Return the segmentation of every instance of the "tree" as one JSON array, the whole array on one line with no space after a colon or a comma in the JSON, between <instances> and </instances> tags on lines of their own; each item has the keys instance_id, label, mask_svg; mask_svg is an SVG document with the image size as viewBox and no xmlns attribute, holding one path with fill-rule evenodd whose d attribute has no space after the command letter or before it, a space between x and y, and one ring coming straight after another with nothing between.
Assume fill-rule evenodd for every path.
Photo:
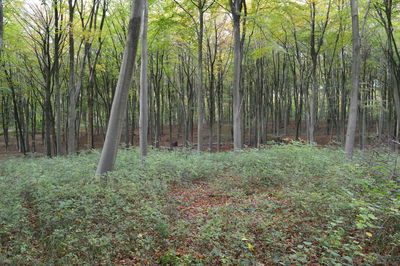
<instances>
[{"instance_id":1,"label":"tree","mask_svg":"<svg viewBox=\"0 0 400 266\"><path fill-rule=\"evenodd\" d=\"M127 101L130 87L131 87L132 78L138 45L143 12L143 0L133 0L126 42L124 55L117 86L113 102L105 141L96 173L99 174L103 174L109 171L113 170L115 162L118 146L120 140L123 120L127 105Z\"/></svg>"},{"instance_id":2,"label":"tree","mask_svg":"<svg viewBox=\"0 0 400 266\"><path fill-rule=\"evenodd\" d=\"M55 97L56 129L56 154L60 155L62 152L62 143L61 134L62 130L61 125L62 116L61 103L61 95L60 72L60 59L62 50L61 47L63 35L62 29L63 17L60 17L60 9L61 1L53 0L54 18L55 29L54 30L54 80L56 93Z\"/></svg>"},{"instance_id":3,"label":"tree","mask_svg":"<svg viewBox=\"0 0 400 266\"><path fill-rule=\"evenodd\" d=\"M309 143L314 143L314 130L315 132L318 104L317 99L318 95L318 91L317 68L317 62L319 53L323 43L325 33L328 25L331 7L331 0L329 0L327 12L325 17L325 21L322 26L321 33L317 42L316 41L316 14L317 10L316 5L316 1L310 1L310 21L311 25L310 44L310 53L312 61L312 90L309 105L310 105L309 114Z\"/></svg>"},{"instance_id":4,"label":"tree","mask_svg":"<svg viewBox=\"0 0 400 266\"><path fill-rule=\"evenodd\" d=\"M356 127L357 123L358 105L359 76L360 72L360 38L359 31L358 8L358 0L351 0L352 31L352 44L353 52L351 76L351 84L350 107L349 116L346 137L345 149L348 158L352 158L353 154L355 135Z\"/></svg>"},{"instance_id":5,"label":"tree","mask_svg":"<svg viewBox=\"0 0 400 266\"><path fill-rule=\"evenodd\" d=\"M69 32L68 37L69 35L69 91L70 89L69 98L68 123L68 139L67 146L68 154L71 155L76 152L75 136L76 112L76 103L79 91L77 87L75 87L75 44L73 28L74 18L74 14L77 0L68 0L69 12Z\"/></svg>"},{"instance_id":6,"label":"tree","mask_svg":"<svg viewBox=\"0 0 400 266\"><path fill-rule=\"evenodd\" d=\"M241 22L242 10L244 9L246 15L246 5L245 0L229 0L231 11L233 23L233 31L234 53L234 68L233 91L233 134L234 150L238 151L242 149L242 100L241 92L242 70L243 44L243 39L241 36Z\"/></svg>"},{"instance_id":7,"label":"tree","mask_svg":"<svg viewBox=\"0 0 400 266\"><path fill-rule=\"evenodd\" d=\"M180 7L183 10L188 14L193 21L196 26L197 40L198 49L197 68L197 88L196 92L197 96L197 105L198 121L197 125L198 139L197 147L198 151L201 151L203 145L204 137L203 123L204 119L204 92L203 69L203 50L204 28L204 15L207 10L215 3L215 0L197 0L197 4L195 1L190 1L196 8L198 12L198 16L199 20L198 25L196 20L193 15L176 0L174 0Z\"/></svg>"},{"instance_id":8,"label":"tree","mask_svg":"<svg viewBox=\"0 0 400 266\"><path fill-rule=\"evenodd\" d=\"M52 89L54 85L53 79L55 63L51 51L53 43L52 34L55 27L54 20L54 15L51 6L52 3L43 2L43 5L30 5L31 11L26 11L21 23L25 23L25 31L28 36L28 38L33 44L33 51L37 60L41 76L43 80L39 82L40 86L44 91L44 101L43 105L46 154L50 158L54 153L52 149L54 142L52 142L52 134L54 138L54 120L52 102Z\"/></svg>"},{"instance_id":9,"label":"tree","mask_svg":"<svg viewBox=\"0 0 400 266\"><path fill-rule=\"evenodd\" d=\"M217 0L176 0L172 1L151 1L151 22L148 26L148 43L142 42L142 60L133 62L145 68L146 46L148 46L148 74L142 71L141 86L139 80L133 84L124 116L127 125L123 133L127 146L134 141L136 124L140 113L140 137L142 141L149 137L157 149L168 141L172 147L181 142L187 147L196 142L195 149L205 149L207 136L212 151L214 138L224 149L232 140L237 151L244 145L261 147L266 141L277 140L283 136L302 138L306 136L311 143L317 136L326 135L321 140L339 141L345 143L349 112L351 69L352 64L350 3L345 0L271 1ZM61 153L61 145L65 144L69 154L74 154L78 147L97 148L105 138L116 90L128 32L129 0L40 0L37 6L30 1L4 0L5 24L0 77L0 115L3 139L8 151L40 151L53 155ZM399 61L399 0L373 0L358 2L360 13L368 10L370 3L377 11L360 25L361 52L360 77L360 144L366 143L376 127L381 140L398 139L400 126ZM148 100L145 99L144 87L148 87ZM141 111L137 108L141 96ZM364 27L368 32L363 39ZM134 75L140 76L139 67ZM143 84L147 75L148 85Z\"/></svg>"},{"instance_id":10,"label":"tree","mask_svg":"<svg viewBox=\"0 0 400 266\"><path fill-rule=\"evenodd\" d=\"M68 124L68 154L70 155L76 153L76 135L79 134L79 126L76 130L76 117L77 119L76 105L83 86L83 80L86 66L90 56L90 49L92 46L93 40L92 31L96 24L97 14L99 9L100 1L94 0L90 9L89 15L86 22L84 16L84 6L82 2L78 10L80 17L82 29L85 33L82 37L83 47L83 56L81 63L77 81L75 83L75 57L74 22L74 17L75 9L77 6L77 1L68 0L69 12L69 24L70 28L69 33L69 51L70 69L69 84L70 88L69 95ZM103 15L101 25L103 25L105 16L106 2L104 2ZM101 48L101 44L100 47L97 54L99 54ZM95 64L97 59L93 60Z\"/></svg>"},{"instance_id":11,"label":"tree","mask_svg":"<svg viewBox=\"0 0 400 266\"><path fill-rule=\"evenodd\" d=\"M389 72L388 79L389 87L391 87L392 97L394 102L396 115L396 126L394 130L395 132L394 137L398 141L400 137L400 51L395 33L396 24L394 25L396 17L394 17L395 7L399 5L398 1L388 0L383 0L375 3L375 8L378 15L379 21L385 29L387 37L387 48L386 55L388 63Z\"/></svg>"},{"instance_id":12,"label":"tree","mask_svg":"<svg viewBox=\"0 0 400 266\"><path fill-rule=\"evenodd\" d=\"M143 159L147 154L147 145L148 123L148 80L147 76L148 60L147 40L148 22L148 0L144 0L144 6L145 4L144 10L142 31L141 46L141 62L140 85L140 115L139 122L140 154Z\"/></svg>"},{"instance_id":13,"label":"tree","mask_svg":"<svg viewBox=\"0 0 400 266\"><path fill-rule=\"evenodd\" d=\"M4 17L3 6L3 0L0 0L0 53L2 49L3 39L4 32L3 27L3 21Z\"/></svg>"}]
</instances>

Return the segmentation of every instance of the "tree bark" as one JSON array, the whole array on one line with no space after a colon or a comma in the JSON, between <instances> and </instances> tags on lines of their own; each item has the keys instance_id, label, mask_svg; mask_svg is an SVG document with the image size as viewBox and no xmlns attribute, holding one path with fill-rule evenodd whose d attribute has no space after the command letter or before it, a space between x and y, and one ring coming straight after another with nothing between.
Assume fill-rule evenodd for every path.
<instances>
[{"instance_id":1,"label":"tree bark","mask_svg":"<svg viewBox=\"0 0 400 266\"><path fill-rule=\"evenodd\" d=\"M198 0L199 21L198 42L198 66L197 72L198 70L197 77L197 108L198 116L197 131L198 135L197 144L197 148L200 153L203 145L203 137L204 139L203 132L204 109L203 88L203 46L204 24L204 15L203 6L204 4L202 0Z\"/></svg>"},{"instance_id":2,"label":"tree bark","mask_svg":"<svg viewBox=\"0 0 400 266\"><path fill-rule=\"evenodd\" d=\"M245 0L230 0L230 5L233 18L233 24L234 46L234 73L233 96L233 134L234 150L239 152L242 148L242 108L241 87L241 83L242 75L241 71L242 55L241 33L240 22L242 8L244 4Z\"/></svg>"},{"instance_id":3,"label":"tree bark","mask_svg":"<svg viewBox=\"0 0 400 266\"><path fill-rule=\"evenodd\" d=\"M3 44L3 37L4 33L3 22L4 18L3 5L3 0L0 0L0 55L2 50Z\"/></svg>"},{"instance_id":4,"label":"tree bark","mask_svg":"<svg viewBox=\"0 0 400 266\"><path fill-rule=\"evenodd\" d=\"M61 36L60 31L60 20L58 6L58 0L53 0L54 9L55 17L55 26L54 49L54 72L55 92L56 92L55 96L56 130L56 155L60 155L62 153L61 149L61 121L62 117L61 108L61 104L60 102L61 98L60 71L59 56L60 58L60 40Z\"/></svg>"},{"instance_id":5,"label":"tree bark","mask_svg":"<svg viewBox=\"0 0 400 266\"><path fill-rule=\"evenodd\" d=\"M144 0L144 6L143 25L142 29L141 50L141 60L140 83L140 108L139 127L140 151L140 155L143 160L147 153L147 147L148 125L148 80L147 76L148 62L147 35L148 27L148 1Z\"/></svg>"},{"instance_id":6,"label":"tree bark","mask_svg":"<svg viewBox=\"0 0 400 266\"><path fill-rule=\"evenodd\" d=\"M143 0L133 0L131 11L128 33L123 60L112 106L106 137L101 156L96 173L99 174L103 174L109 171L113 170L117 152L118 144L120 140L123 120L125 113L129 91L132 81L132 77L136 58L136 54L138 46L141 25L143 13Z\"/></svg>"},{"instance_id":7,"label":"tree bark","mask_svg":"<svg viewBox=\"0 0 400 266\"><path fill-rule=\"evenodd\" d=\"M68 127L67 150L69 155L74 154L76 150L75 135L75 127L76 109L75 111L76 105L76 100L74 100L78 97L74 95L75 87L75 63L74 59L75 55L74 40L73 26L74 18L75 2L72 0L68 0L69 8L69 88L70 92L69 99L68 122Z\"/></svg>"},{"instance_id":8,"label":"tree bark","mask_svg":"<svg viewBox=\"0 0 400 266\"><path fill-rule=\"evenodd\" d=\"M352 42L353 54L351 78L351 92L349 116L346 137L345 150L348 158L352 158L353 154L355 137L357 121L358 107L358 96L359 84L360 62L360 37L359 33L358 10L358 4L357 0L351 0L352 29Z\"/></svg>"}]
</instances>

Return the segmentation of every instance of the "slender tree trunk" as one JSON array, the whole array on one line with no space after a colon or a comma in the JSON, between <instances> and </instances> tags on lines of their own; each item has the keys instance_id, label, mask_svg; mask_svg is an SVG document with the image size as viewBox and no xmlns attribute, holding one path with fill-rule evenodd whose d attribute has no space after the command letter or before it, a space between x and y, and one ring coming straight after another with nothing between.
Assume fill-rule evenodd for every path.
<instances>
[{"instance_id":1,"label":"slender tree trunk","mask_svg":"<svg viewBox=\"0 0 400 266\"><path fill-rule=\"evenodd\" d=\"M73 29L74 15L75 3L73 3L73 0L68 0L69 8L69 88L70 92L69 99L68 124L68 129L67 146L68 154L71 155L75 153L76 149L75 134L76 102L74 93L75 89L75 59L74 36Z\"/></svg>"},{"instance_id":2,"label":"slender tree trunk","mask_svg":"<svg viewBox=\"0 0 400 266\"><path fill-rule=\"evenodd\" d=\"M171 97L172 97L171 93L171 89L168 84L167 86L167 90L168 106L168 114L169 132L169 144L171 149L173 147L172 132L173 134L172 122L173 124L172 117L172 101Z\"/></svg>"},{"instance_id":3,"label":"slender tree trunk","mask_svg":"<svg viewBox=\"0 0 400 266\"><path fill-rule=\"evenodd\" d=\"M19 141L16 142L20 144L19 149L24 155L26 152L23 130L22 127L20 114L18 111L18 105L17 98L15 90L16 89L10 75L6 73L7 79L8 79L8 83L11 89L14 113L14 117L16 122L17 141L19 137Z\"/></svg>"},{"instance_id":4,"label":"slender tree trunk","mask_svg":"<svg viewBox=\"0 0 400 266\"><path fill-rule=\"evenodd\" d=\"M345 143L346 120L346 108L347 104L346 97L347 99L346 86L346 69L344 57L344 49L342 49L341 54L341 78L340 82L341 92L341 99L340 126L341 128L340 133L340 137L342 144Z\"/></svg>"},{"instance_id":5,"label":"slender tree trunk","mask_svg":"<svg viewBox=\"0 0 400 266\"><path fill-rule=\"evenodd\" d=\"M5 144L5 148L6 152L8 151L9 141L9 109L8 111L9 105L9 101L7 96L2 96L1 106L2 120L3 135Z\"/></svg>"},{"instance_id":6,"label":"slender tree trunk","mask_svg":"<svg viewBox=\"0 0 400 266\"><path fill-rule=\"evenodd\" d=\"M3 39L4 31L3 22L4 18L3 5L3 0L0 0L0 56L1 54L1 53L3 45Z\"/></svg>"},{"instance_id":7,"label":"slender tree trunk","mask_svg":"<svg viewBox=\"0 0 400 266\"><path fill-rule=\"evenodd\" d=\"M61 122L62 116L60 99L61 101L61 96L60 73L59 75L60 69L59 59L60 51L60 26L59 24L60 22L58 6L58 0L53 0L54 10L55 15L54 20L55 25L54 56L54 70L55 94L56 128L56 155L60 155L62 153L61 148L62 150L61 143Z\"/></svg>"},{"instance_id":8,"label":"slender tree trunk","mask_svg":"<svg viewBox=\"0 0 400 266\"><path fill-rule=\"evenodd\" d=\"M31 117L31 128L32 152L35 153L36 151L36 105L32 104L31 107Z\"/></svg>"},{"instance_id":9,"label":"slender tree trunk","mask_svg":"<svg viewBox=\"0 0 400 266\"><path fill-rule=\"evenodd\" d=\"M69 100L68 123L68 154L71 155L75 153L78 145L76 139L79 138L79 131L80 133L79 124L79 120L77 124L77 112L76 107L82 86L83 81L83 77L87 59L87 56L89 52L89 44L85 42L85 48L84 55L82 61L77 85L73 84L72 90L70 91ZM71 75L75 76L75 73L70 73L70 81L72 80ZM70 68L70 72L74 72L74 68ZM71 56L74 57L74 55Z\"/></svg>"},{"instance_id":10,"label":"slender tree trunk","mask_svg":"<svg viewBox=\"0 0 400 266\"><path fill-rule=\"evenodd\" d=\"M351 83L351 89L350 106L348 123L346 137L345 149L348 158L352 158L353 154L355 137L357 121L358 105L359 76L360 70L360 37L359 33L358 10L358 4L357 0L351 0L352 29L352 36L353 58L352 62Z\"/></svg>"},{"instance_id":11,"label":"slender tree trunk","mask_svg":"<svg viewBox=\"0 0 400 266\"><path fill-rule=\"evenodd\" d=\"M221 138L223 122L223 79L222 70L220 66L219 68L217 90L217 95L218 115L218 120L217 139L217 151L220 152L221 146ZM221 64L222 62L221 57L219 57L219 60Z\"/></svg>"},{"instance_id":12,"label":"slender tree trunk","mask_svg":"<svg viewBox=\"0 0 400 266\"><path fill-rule=\"evenodd\" d=\"M52 128L53 122L52 124L51 105L51 75L49 66L48 65L46 72L46 79L45 84L46 82L45 91L44 112L45 133L45 137L46 153L48 157L52 157L52 144L51 140Z\"/></svg>"},{"instance_id":13,"label":"slender tree trunk","mask_svg":"<svg viewBox=\"0 0 400 266\"><path fill-rule=\"evenodd\" d=\"M361 117L360 126L361 130L360 135L360 150L364 150L365 149L366 141L366 104L365 91L361 90L360 97L360 113Z\"/></svg>"},{"instance_id":14,"label":"slender tree trunk","mask_svg":"<svg viewBox=\"0 0 400 266\"><path fill-rule=\"evenodd\" d=\"M148 0L144 0L144 10L143 21L141 45L141 60L140 83L140 107L139 128L140 150L140 155L143 159L147 154L147 147L148 125L148 80L147 76L148 62L147 36L148 26Z\"/></svg>"},{"instance_id":15,"label":"slender tree trunk","mask_svg":"<svg viewBox=\"0 0 400 266\"><path fill-rule=\"evenodd\" d=\"M24 131L25 135L25 139L26 151L29 152L30 152L29 131L30 120L29 99L28 100L24 100L23 106L24 108L25 118L24 123L25 127L24 125L25 130Z\"/></svg>"},{"instance_id":16,"label":"slender tree trunk","mask_svg":"<svg viewBox=\"0 0 400 266\"><path fill-rule=\"evenodd\" d=\"M125 127L125 131L124 135L125 139L125 148L129 148L130 134L130 119L129 112L130 102L130 98L128 95L128 102L127 107L125 111L125 124L124 122Z\"/></svg>"},{"instance_id":17,"label":"slender tree trunk","mask_svg":"<svg viewBox=\"0 0 400 266\"><path fill-rule=\"evenodd\" d=\"M204 133L203 127L204 113L203 85L203 46L204 24L204 14L202 6L202 0L198 0L199 10L199 21L198 44L198 66L197 72L198 70L197 77L197 110L198 114L197 129L198 136L197 147L198 151L200 152L202 148L204 139L203 133Z\"/></svg>"},{"instance_id":18,"label":"slender tree trunk","mask_svg":"<svg viewBox=\"0 0 400 266\"><path fill-rule=\"evenodd\" d=\"M138 121L139 119L139 115L140 109L139 104L139 92L134 92L132 96L132 102L131 107L132 105L131 120L131 145L134 146L135 146L135 134L136 126L137 124L138 132L138 146L139 144L139 120L136 124L136 113L138 113ZM140 80L140 71L138 75L138 83L137 88L139 88ZM136 108L138 108L139 109L137 112ZM134 67L137 68L137 67L138 66Z\"/></svg>"},{"instance_id":19,"label":"slender tree trunk","mask_svg":"<svg viewBox=\"0 0 400 266\"><path fill-rule=\"evenodd\" d=\"M101 156L96 173L99 174L103 174L109 171L113 170L117 152L118 144L120 140L123 120L127 103L127 100L132 81L132 77L135 64L136 56L139 40L140 30L143 14L143 0L133 0L128 30L128 34L126 42L124 55L117 86L112 106L106 137Z\"/></svg>"},{"instance_id":20,"label":"slender tree trunk","mask_svg":"<svg viewBox=\"0 0 400 266\"><path fill-rule=\"evenodd\" d=\"M239 152L242 148L242 109L241 86L241 82L242 76L241 71L242 53L243 51L241 45L241 30L240 25L241 11L243 6L244 0L230 0L230 5L233 18L233 24L234 46L234 73L233 96L233 134L234 150Z\"/></svg>"},{"instance_id":21,"label":"slender tree trunk","mask_svg":"<svg viewBox=\"0 0 400 266\"><path fill-rule=\"evenodd\" d=\"M311 21L311 35L310 52L312 60L312 80L311 97L309 100L309 109L308 132L308 143L312 144L314 141L314 134L316 119L316 101L318 84L317 81L317 58L318 54L316 50L315 37L316 39L315 33L315 29L316 23L315 19L316 15L316 11L315 2L310 3Z\"/></svg>"}]
</instances>

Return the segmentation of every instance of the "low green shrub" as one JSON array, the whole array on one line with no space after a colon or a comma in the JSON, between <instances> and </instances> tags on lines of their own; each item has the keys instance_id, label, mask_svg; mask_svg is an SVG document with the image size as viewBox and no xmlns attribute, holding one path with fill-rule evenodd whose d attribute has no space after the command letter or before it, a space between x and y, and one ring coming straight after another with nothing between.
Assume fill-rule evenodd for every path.
<instances>
[{"instance_id":1,"label":"low green shrub","mask_svg":"<svg viewBox=\"0 0 400 266\"><path fill-rule=\"evenodd\" d=\"M395 177L396 156L375 154L359 153L353 161L346 160L343 151L327 148L316 148L298 143L291 145L279 145L260 150L246 150L239 154L231 153L200 154L189 151L151 151L143 163L136 149L121 150L118 155L116 169L103 178L94 175L99 156L98 151L65 158L17 158L1 160L0 167L0 263L11 264L113 264L125 261L138 264L241 264L246 265L260 263L283 264L315 262L328 264L395 263L400 249L400 207L399 186ZM183 189L205 183L210 191L201 200L213 195L222 195L228 199L224 204L211 204L189 219L179 211L190 206L190 202L179 196L170 200L171 187L177 185ZM185 246L189 238L190 246Z\"/></svg>"}]
</instances>

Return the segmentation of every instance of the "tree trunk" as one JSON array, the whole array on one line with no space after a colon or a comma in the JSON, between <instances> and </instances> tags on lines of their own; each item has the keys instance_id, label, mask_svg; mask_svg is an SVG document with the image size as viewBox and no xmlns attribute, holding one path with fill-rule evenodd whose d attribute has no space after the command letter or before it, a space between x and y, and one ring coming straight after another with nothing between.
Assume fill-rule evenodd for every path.
<instances>
[{"instance_id":1,"label":"tree trunk","mask_svg":"<svg viewBox=\"0 0 400 266\"><path fill-rule=\"evenodd\" d=\"M5 148L6 152L8 151L9 141L9 109L8 111L9 105L9 101L7 96L2 96L1 106L2 120L3 135L5 144Z\"/></svg>"},{"instance_id":2,"label":"tree trunk","mask_svg":"<svg viewBox=\"0 0 400 266\"><path fill-rule=\"evenodd\" d=\"M1 53L3 45L2 46L3 42L4 29L3 24L4 17L3 6L3 0L0 0L0 56L1 54Z\"/></svg>"},{"instance_id":3,"label":"tree trunk","mask_svg":"<svg viewBox=\"0 0 400 266\"><path fill-rule=\"evenodd\" d=\"M198 44L198 66L197 72L198 70L197 77L197 110L198 114L197 129L198 136L197 143L197 148L200 153L203 145L203 138L204 140L203 131L204 110L203 87L203 46L204 24L204 14L202 6L202 1L198 0L199 10L199 21Z\"/></svg>"},{"instance_id":4,"label":"tree trunk","mask_svg":"<svg viewBox=\"0 0 400 266\"><path fill-rule=\"evenodd\" d=\"M133 72L135 64L137 50L143 13L143 0L133 0L128 30L128 34L126 42L124 55L117 86L112 106L106 137L101 156L96 173L99 174L103 174L109 171L113 170L117 152L118 144L120 140L122 128L122 124L125 113L129 91L131 85Z\"/></svg>"},{"instance_id":5,"label":"tree trunk","mask_svg":"<svg viewBox=\"0 0 400 266\"><path fill-rule=\"evenodd\" d=\"M74 15L75 3L73 3L73 0L68 0L69 8L69 87L70 93L69 98L68 125L68 131L67 146L68 154L71 155L76 152L75 133L76 106L76 102L75 98L78 97L74 95L75 87L75 59L74 38L73 27Z\"/></svg>"},{"instance_id":6,"label":"tree trunk","mask_svg":"<svg viewBox=\"0 0 400 266\"><path fill-rule=\"evenodd\" d=\"M36 106L37 105L33 104L31 106L31 124L31 128L32 152L35 153L36 151Z\"/></svg>"},{"instance_id":7,"label":"tree trunk","mask_svg":"<svg viewBox=\"0 0 400 266\"><path fill-rule=\"evenodd\" d=\"M60 55L60 27L59 22L60 22L58 6L58 0L53 0L55 19L54 23L55 23L54 58L54 71L55 93L55 97L56 129L56 155L60 155L62 153L61 149L61 121L62 117L61 108L61 104L60 102L61 98L60 71L59 57Z\"/></svg>"},{"instance_id":8,"label":"tree trunk","mask_svg":"<svg viewBox=\"0 0 400 266\"><path fill-rule=\"evenodd\" d=\"M77 117L77 113L76 106L82 86L83 81L83 77L86 64L87 56L89 52L89 44L85 42L84 55L82 60L81 67L78 82L75 87L73 83L72 89L70 92L69 99L68 122L68 154L71 155L75 153L78 145L76 139L79 138L79 131L80 133L79 124L81 124L76 122ZM76 75L74 73L70 73L70 83L72 78L74 84L74 78L71 77ZM70 68L70 72L74 72L74 68ZM72 53L72 61L74 56ZM73 46L73 41L72 44Z\"/></svg>"},{"instance_id":9,"label":"tree trunk","mask_svg":"<svg viewBox=\"0 0 400 266\"><path fill-rule=\"evenodd\" d=\"M345 149L348 158L352 158L353 154L355 137L357 121L358 105L358 99L360 64L360 38L359 33L358 10L358 5L357 0L351 0L352 29L352 40L353 54L351 78L351 91L350 106L348 123L346 137Z\"/></svg>"},{"instance_id":10,"label":"tree trunk","mask_svg":"<svg viewBox=\"0 0 400 266\"><path fill-rule=\"evenodd\" d=\"M241 11L245 0L230 0L230 5L233 18L233 24L234 46L234 73L233 96L233 134L234 150L239 152L242 148L242 110L241 87L241 81L242 77L241 70L242 57L241 32L240 25Z\"/></svg>"},{"instance_id":11,"label":"tree trunk","mask_svg":"<svg viewBox=\"0 0 400 266\"><path fill-rule=\"evenodd\" d=\"M148 126L148 80L147 76L148 64L147 34L148 28L148 0L144 0L144 8L143 21L141 45L141 60L140 83L140 100L139 98L140 106L139 129L140 155L142 159L147 155L147 148Z\"/></svg>"},{"instance_id":12,"label":"tree trunk","mask_svg":"<svg viewBox=\"0 0 400 266\"><path fill-rule=\"evenodd\" d=\"M19 137L19 142L16 143L20 143L19 149L24 155L26 152L23 130L22 127L20 114L18 111L18 105L15 89L16 89L14 84L12 80L11 74L6 74L6 78L7 76L8 83L11 89L12 97L13 104L14 116L16 123L17 139L17 141Z\"/></svg>"}]
</instances>

